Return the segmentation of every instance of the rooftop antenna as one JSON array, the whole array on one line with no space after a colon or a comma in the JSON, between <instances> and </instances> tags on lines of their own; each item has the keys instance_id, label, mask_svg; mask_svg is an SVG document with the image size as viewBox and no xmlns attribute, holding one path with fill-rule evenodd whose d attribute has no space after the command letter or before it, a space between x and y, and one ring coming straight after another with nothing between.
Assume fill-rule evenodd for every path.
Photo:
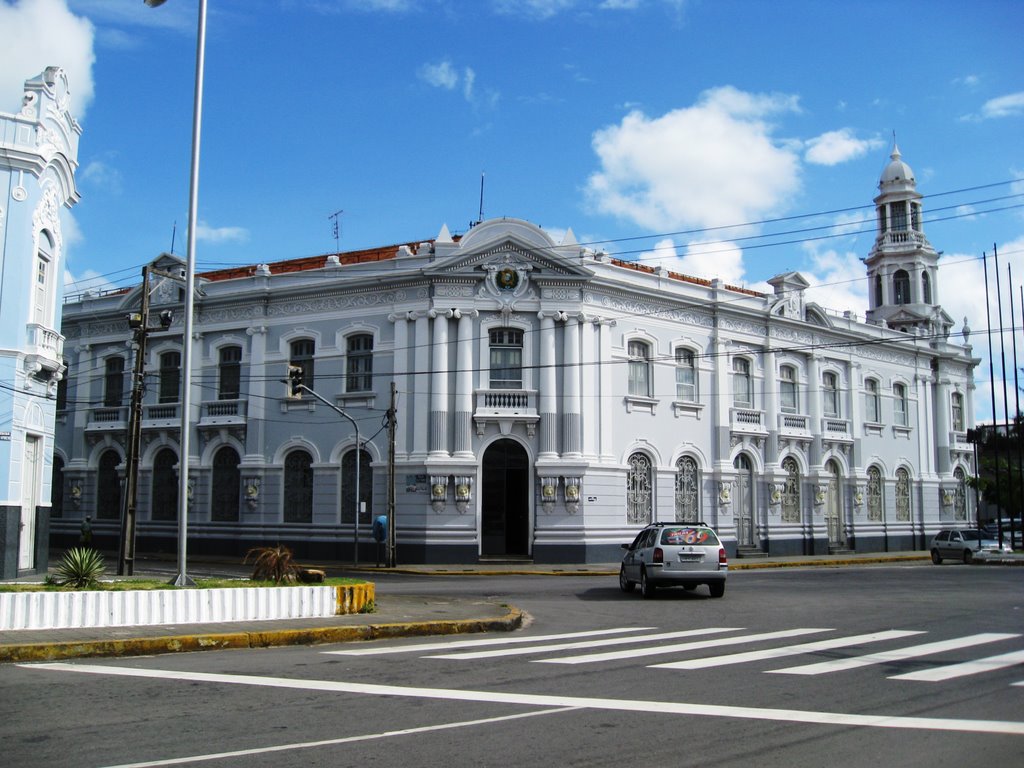
<instances>
[{"instance_id":1,"label":"rooftop antenna","mask_svg":"<svg viewBox=\"0 0 1024 768\"><path fill-rule=\"evenodd\" d=\"M174 252L176 233L176 220L172 227L172 239L170 249L170 253L173 254Z\"/></svg>"},{"instance_id":2,"label":"rooftop antenna","mask_svg":"<svg viewBox=\"0 0 1024 768\"><path fill-rule=\"evenodd\" d=\"M484 215L484 188L485 174L482 170L481 175L480 188L479 211L477 220L475 222L471 222L470 228L482 222Z\"/></svg>"},{"instance_id":3,"label":"rooftop antenna","mask_svg":"<svg viewBox=\"0 0 1024 768\"><path fill-rule=\"evenodd\" d=\"M340 253L340 234L341 230L340 225L339 218L344 212L343 210L339 210L331 214L327 217L333 222L333 235L336 241L336 251Z\"/></svg>"}]
</instances>

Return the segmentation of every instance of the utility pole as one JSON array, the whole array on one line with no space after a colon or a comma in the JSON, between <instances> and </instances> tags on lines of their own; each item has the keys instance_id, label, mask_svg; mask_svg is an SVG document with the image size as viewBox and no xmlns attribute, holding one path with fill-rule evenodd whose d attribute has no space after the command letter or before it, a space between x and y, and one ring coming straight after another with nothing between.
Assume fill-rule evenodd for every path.
<instances>
[{"instance_id":1,"label":"utility pole","mask_svg":"<svg viewBox=\"0 0 1024 768\"><path fill-rule=\"evenodd\" d=\"M387 567L396 567L396 528L395 471L396 412L395 404L396 400L396 383L390 382L390 403L387 415L388 421L388 490L387 513L388 524L387 531Z\"/></svg>"},{"instance_id":2,"label":"utility pole","mask_svg":"<svg viewBox=\"0 0 1024 768\"><path fill-rule=\"evenodd\" d=\"M136 349L132 380L126 452L125 484L122 505L117 574L131 576L134 572L138 472L141 443L142 403L144 395L144 371L147 341L149 333L150 290L149 281L151 273L171 279L179 278L146 265L142 270L142 288L139 313L128 314L128 323L133 332ZM160 314L161 330L169 328L173 315L168 309Z\"/></svg>"}]
</instances>

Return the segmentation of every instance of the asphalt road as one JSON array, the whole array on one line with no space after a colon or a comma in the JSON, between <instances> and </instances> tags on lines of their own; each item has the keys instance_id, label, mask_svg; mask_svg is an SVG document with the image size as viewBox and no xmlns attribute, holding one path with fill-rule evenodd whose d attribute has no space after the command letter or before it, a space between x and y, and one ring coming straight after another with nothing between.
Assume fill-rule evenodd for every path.
<instances>
[{"instance_id":1,"label":"asphalt road","mask_svg":"<svg viewBox=\"0 0 1024 768\"><path fill-rule=\"evenodd\" d=\"M709 599L705 591L666 590L650 601L619 592L615 579L588 577L420 577L380 574L377 594L427 594L498 598L527 611L533 619L523 631L510 634L424 638L343 645L181 654L148 658L85 660L59 665L0 665L0 762L10 768L132 765L269 766L687 766L1014 766L1024 764L1024 569L921 565L733 572L724 599Z\"/></svg>"}]
</instances>

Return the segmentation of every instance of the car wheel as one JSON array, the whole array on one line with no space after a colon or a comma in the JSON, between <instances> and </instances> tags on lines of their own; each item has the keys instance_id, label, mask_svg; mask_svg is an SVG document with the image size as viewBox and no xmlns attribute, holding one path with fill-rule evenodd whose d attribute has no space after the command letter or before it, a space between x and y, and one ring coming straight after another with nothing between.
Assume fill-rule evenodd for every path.
<instances>
[{"instance_id":1,"label":"car wheel","mask_svg":"<svg viewBox=\"0 0 1024 768\"><path fill-rule=\"evenodd\" d=\"M654 596L656 589L655 585L648 579L646 569L642 569L640 579L640 588L642 596L646 599L650 599Z\"/></svg>"},{"instance_id":2,"label":"car wheel","mask_svg":"<svg viewBox=\"0 0 1024 768\"><path fill-rule=\"evenodd\" d=\"M942 558L939 554L938 550L934 549L931 552L931 559L934 564L938 565L942 563Z\"/></svg>"},{"instance_id":3,"label":"car wheel","mask_svg":"<svg viewBox=\"0 0 1024 768\"><path fill-rule=\"evenodd\" d=\"M963 562L966 564L971 564L973 561L973 552L969 549L965 549L963 552Z\"/></svg>"},{"instance_id":4,"label":"car wheel","mask_svg":"<svg viewBox=\"0 0 1024 768\"><path fill-rule=\"evenodd\" d=\"M621 591L628 593L633 592L635 584L627 579L624 566L621 566L619 576L619 584Z\"/></svg>"},{"instance_id":5,"label":"car wheel","mask_svg":"<svg viewBox=\"0 0 1024 768\"><path fill-rule=\"evenodd\" d=\"M715 582L708 585L709 586L710 596L713 598L720 598L724 596L725 588L725 581Z\"/></svg>"}]
</instances>

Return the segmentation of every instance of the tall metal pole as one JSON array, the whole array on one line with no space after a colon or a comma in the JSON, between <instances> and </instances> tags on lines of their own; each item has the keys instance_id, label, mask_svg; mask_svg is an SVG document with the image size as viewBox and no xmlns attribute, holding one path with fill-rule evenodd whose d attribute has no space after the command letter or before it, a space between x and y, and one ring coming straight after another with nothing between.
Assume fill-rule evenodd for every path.
<instances>
[{"instance_id":1,"label":"tall metal pole","mask_svg":"<svg viewBox=\"0 0 1024 768\"><path fill-rule=\"evenodd\" d=\"M206 24L206 0L199 0L195 85L193 114L191 163L187 236L186 280L182 349L182 386L181 409L178 507L179 526L178 537L178 574L172 583L177 586L186 586L194 584L187 571L188 492L191 392L192 334L194 305L195 245L197 219L200 148L204 71Z\"/></svg>"},{"instance_id":2,"label":"tall metal pole","mask_svg":"<svg viewBox=\"0 0 1024 768\"><path fill-rule=\"evenodd\" d=\"M999 504L1000 494L1000 487L998 465L998 441L996 431L996 404L992 336L994 331L992 327L990 313L989 287L987 263L987 254L983 254L983 261L986 299L985 303L989 354L990 382L991 407L992 411L992 438L990 444L994 454L994 479L996 502L997 527L999 525L999 540L1002 544L1001 517L1001 512ZM981 468L978 466L978 475L981 476Z\"/></svg>"},{"instance_id":3,"label":"tall metal pole","mask_svg":"<svg viewBox=\"0 0 1024 768\"><path fill-rule=\"evenodd\" d=\"M1010 303L1010 319L1014 380L1015 402L1015 416L1014 420L1015 432L1015 441L1017 445L1017 474L1018 492L1014 496L1020 505L1020 494L1024 489L1024 448L1022 444L1024 437L1019 431L1024 425L1021 420L1020 405L1020 386L1019 382L1015 322L1015 308L1012 287L1012 267L1008 263L1008 291ZM1016 526L1011 514L1011 547L1015 541L1014 529L1021 529L1019 524L1024 518L1024 508L1022 508ZM1008 465L1009 463L1009 453L1012 449L1012 442L1008 447Z\"/></svg>"},{"instance_id":4,"label":"tall metal pole","mask_svg":"<svg viewBox=\"0 0 1024 768\"><path fill-rule=\"evenodd\" d=\"M395 468L396 416L396 386L394 381L390 383L390 404L388 412L388 508L387 517L388 521L387 536L387 566L393 568L396 564L396 529Z\"/></svg>"}]
</instances>

